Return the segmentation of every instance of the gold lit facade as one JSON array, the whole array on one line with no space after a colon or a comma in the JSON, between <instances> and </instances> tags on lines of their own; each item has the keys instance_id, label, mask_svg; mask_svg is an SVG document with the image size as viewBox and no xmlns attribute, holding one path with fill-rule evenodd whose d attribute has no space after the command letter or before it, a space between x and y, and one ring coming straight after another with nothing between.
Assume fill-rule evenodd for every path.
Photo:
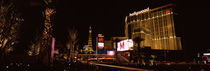
<instances>
[{"instance_id":1,"label":"gold lit facade","mask_svg":"<svg viewBox=\"0 0 210 71\"><path fill-rule=\"evenodd\" d=\"M89 51L92 52L93 52L93 51L92 38L92 34L91 36L92 32L92 29L90 25L89 30L89 36L88 43Z\"/></svg>"},{"instance_id":2,"label":"gold lit facade","mask_svg":"<svg viewBox=\"0 0 210 71\"><path fill-rule=\"evenodd\" d=\"M173 5L171 4L167 4L169 5L162 6L157 8L151 9L148 8L141 11L136 12L132 13L128 16L126 17L125 22L126 22L125 27L125 33L126 37L133 39L137 38L135 37L139 37L143 39L145 39L139 44L141 44L141 48L146 47L151 47L151 49L164 50L180 50L182 49L181 44L181 39L180 37L176 37L174 23L174 17L173 8L172 10Z\"/></svg>"}]
</instances>

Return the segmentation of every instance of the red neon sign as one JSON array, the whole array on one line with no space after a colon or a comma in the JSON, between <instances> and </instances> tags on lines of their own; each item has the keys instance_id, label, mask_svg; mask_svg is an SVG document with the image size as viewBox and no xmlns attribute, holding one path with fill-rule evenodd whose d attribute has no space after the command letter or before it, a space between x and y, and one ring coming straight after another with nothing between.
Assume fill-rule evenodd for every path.
<instances>
[{"instance_id":1,"label":"red neon sign","mask_svg":"<svg viewBox=\"0 0 210 71\"><path fill-rule=\"evenodd\" d=\"M105 40L102 38L98 38L98 42L103 42Z\"/></svg>"},{"instance_id":2,"label":"red neon sign","mask_svg":"<svg viewBox=\"0 0 210 71\"><path fill-rule=\"evenodd\" d=\"M166 14L170 13L170 10L166 10Z\"/></svg>"}]
</instances>

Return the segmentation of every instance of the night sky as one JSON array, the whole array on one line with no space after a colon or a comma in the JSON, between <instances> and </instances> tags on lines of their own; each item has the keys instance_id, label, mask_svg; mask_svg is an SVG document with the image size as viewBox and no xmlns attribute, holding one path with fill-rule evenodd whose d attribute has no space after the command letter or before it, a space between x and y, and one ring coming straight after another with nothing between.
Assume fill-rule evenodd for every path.
<instances>
[{"instance_id":1,"label":"night sky","mask_svg":"<svg viewBox=\"0 0 210 71\"><path fill-rule=\"evenodd\" d=\"M78 29L79 33L79 43L82 44L87 44L88 38L88 29L90 25L93 27L93 35L94 37L97 33L101 33L105 35L105 39L110 39L110 37L119 36L124 36L124 27L125 21L124 23L125 16L128 16L128 14L137 11L144 9L148 7L153 8L164 5L170 3L172 3L176 5L175 9L175 13L177 13L177 15L175 15L175 30L178 37L182 37L183 47L184 51L187 51L188 54L208 48L208 43L209 37L208 33L209 28L208 24L210 24L209 21L210 13L209 9L208 2L206 2L199 0L201 2L190 0L191 1L173 0L128 0L124 1L118 0L102 0L104 1L99 0L95 1L89 0L80 1L62 0L57 0L56 7L56 11L57 9L55 24L56 22L55 31L55 36L57 41L64 43L66 39L67 33L66 33L68 28L75 27ZM41 13L39 7L30 7L29 8L27 4L24 3L29 3L29 1L27 0L20 0L20 4L21 10L24 14L25 24L22 29L24 33L21 34L24 36L20 37L25 40L33 38L34 31L38 29L43 29L39 27L42 24L36 24L43 21L40 18Z\"/></svg>"},{"instance_id":2,"label":"night sky","mask_svg":"<svg viewBox=\"0 0 210 71\"><path fill-rule=\"evenodd\" d=\"M172 0L131 0L123 1L119 0L111 1L103 0L105 1L89 1L91 0L83 1L79 1L75 2L71 1L64 1L60 0L62 1L58 1L57 17L58 22L57 31L60 31L57 33L60 37L64 34L65 30L62 28L66 28L70 25L76 25L76 26L80 32L79 33L79 38L82 42L87 44L88 36L88 25L92 25L95 33L102 33L104 34L106 39L108 39L113 36L124 36L124 27L125 21L124 23L125 16L128 16L128 14L137 11L147 8L148 6L152 8L164 5L170 3L176 4L175 11L178 15L175 15L175 25L176 29L175 29L177 36L183 37L182 38L183 44L183 48L186 50L192 51L196 49L198 49L207 48L208 42L203 41L203 40L207 40L209 39L207 31L208 29L207 23L208 25L209 10L207 2L190 1Z\"/></svg>"}]
</instances>

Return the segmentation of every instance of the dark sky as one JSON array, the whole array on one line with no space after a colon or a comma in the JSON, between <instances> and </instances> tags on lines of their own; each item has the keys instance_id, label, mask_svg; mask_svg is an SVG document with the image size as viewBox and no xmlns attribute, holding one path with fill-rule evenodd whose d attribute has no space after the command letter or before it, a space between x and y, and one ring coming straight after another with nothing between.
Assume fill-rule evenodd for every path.
<instances>
[{"instance_id":1,"label":"dark sky","mask_svg":"<svg viewBox=\"0 0 210 71\"><path fill-rule=\"evenodd\" d=\"M59 30L59 33L63 34L65 31L62 27L67 27L72 25L76 25L76 26L80 32L80 40L84 43L88 43L86 42L88 39L88 27L89 25L93 26L94 33L93 34L93 35L97 33L102 33L105 35L105 39L110 39L110 37L117 36L124 36L124 26L125 22L124 21L126 16L130 13L134 11L138 11L147 8L151 2L147 1L148 0L134 1L119 1L121 0L110 1L106 0L102 1L90 1L92 0L84 1L74 1L60 0L59 2L58 0L57 12L57 16L59 24L58 28L62 28L62 29ZM60 30L63 30L61 33Z\"/></svg>"},{"instance_id":2,"label":"dark sky","mask_svg":"<svg viewBox=\"0 0 210 71\"><path fill-rule=\"evenodd\" d=\"M192 53L197 53L195 52L200 51L209 48L208 46L208 42L205 41L209 40L209 37L208 32L209 28L208 28L210 13L209 9L208 2L200 1L196 1L192 0L188 1L176 0L124 0L126 1L119 0L115 0L109 1L105 0L91 1L90 0L84 1L79 1L75 2L69 1L64 1L60 0L62 1L58 1L57 18L59 18L58 21L59 26L57 27L57 31L59 31L59 35L61 35L62 36L65 31L63 28L73 24L75 24L79 31L79 37L80 41L82 44L86 43L87 45L88 35L88 25L92 25L94 29L94 34L98 33L102 33L104 34L106 39L108 39L113 36L124 36L124 27L125 21L124 23L125 16L128 16L128 14L133 12L134 11L138 11L146 8L149 7L153 8L156 7L170 3L176 4L175 11L178 15L175 15L175 25L176 29L175 29L177 36L182 37L182 41L184 52L187 54L185 55L189 55L193 56Z\"/></svg>"},{"instance_id":3,"label":"dark sky","mask_svg":"<svg viewBox=\"0 0 210 71\"><path fill-rule=\"evenodd\" d=\"M72 27L75 26L79 31L79 39L81 44L87 44L88 36L88 29L90 25L93 26L94 32L93 30L93 35L96 35L96 33L102 33L104 34L106 39L109 39L110 37L117 36L124 36L124 27L125 21L124 23L125 16L128 16L128 14L137 11L144 9L148 7L152 8L156 7L170 3L176 4L175 11L178 15L175 15L175 25L176 29L175 29L177 36L178 36L182 37L183 47L184 50L189 52L189 53L206 48L209 48L208 45L209 36L208 33L209 28L208 24L210 24L209 21L210 14L208 2L202 1L203 0L196 1L192 0L188 1L176 0L95 0L97 1L89 0L80 1L64 0L57 0L56 7L57 12L56 14L56 18L55 23L56 21L55 32L57 41L62 41L62 42L66 40L67 30L67 29ZM24 24L23 29L22 38L26 38L24 40L30 39L34 33L33 31L38 30L34 27L36 27L40 29L40 24L36 24L43 21L40 19L41 11L38 7L30 7L26 4L30 2L29 0L20 0L20 6L21 10L24 14L25 21ZM28 43L30 42L28 41L24 41Z\"/></svg>"},{"instance_id":4,"label":"dark sky","mask_svg":"<svg viewBox=\"0 0 210 71\"><path fill-rule=\"evenodd\" d=\"M156 7L170 3L172 3L176 5L175 10L178 15L175 15L175 22L176 32L177 36L178 36L182 37L183 43L183 47L185 50L189 50L189 51L197 49L207 48L208 42L203 41L203 40L207 40L209 39L207 31L208 29L208 23L209 12L210 14L207 2L201 1L196 1L168 0L129 0L125 1L117 0L107 1L109 0L97 1L93 1L89 0L85 1L77 1L62 0L58 1L57 17L58 22L57 31L60 31L56 34L58 34L62 36L65 31L63 28L65 27L66 28L70 25L74 25L78 28L80 37L79 38L83 43L87 43L88 37L88 25L92 25L95 33L104 33L106 39L108 39L112 36L124 36L124 18L130 13L134 11L138 11L144 9L148 7Z\"/></svg>"}]
</instances>

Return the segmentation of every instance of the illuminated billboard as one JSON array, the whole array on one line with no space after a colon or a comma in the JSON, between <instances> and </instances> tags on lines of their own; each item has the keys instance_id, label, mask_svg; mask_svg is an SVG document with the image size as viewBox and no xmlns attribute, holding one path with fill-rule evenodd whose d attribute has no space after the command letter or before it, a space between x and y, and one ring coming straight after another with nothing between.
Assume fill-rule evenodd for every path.
<instances>
[{"instance_id":1,"label":"illuminated billboard","mask_svg":"<svg viewBox=\"0 0 210 71\"><path fill-rule=\"evenodd\" d=\"M203 55L202 59L204 59L205 58L209 63L210 61L210 53L203 53Z\"/></svg>"},{"instance_id":2,"label":"illuminated billboard","mask_svg":"<svg viewBox=\"0 0 210 71\"><path fill-rule=\"evenodd\" d=\"M99 42L98 45L99 48L103 48L104 47L104 43Z\"/></svg>"},{"instance_id":3,"label":"illuminated billboard","mask_svg":"<svg viewBox=\"0 0 210 71\"><path fill-rule=\"evenodd\" d=\"M107 55L115 55L115 51L107 51Z\"/></svg>"},{"instance_id":4,"label":"illuminated billboard","mask_svg":"<svg viewBox=\"0 0 210 71\"><path fill-rule=\"evenodd\" d=\"M102 34L98 34L97 41L97 46L99 49L103 49L104 47L104 36Z\"/></svg>"},{"instance_id":5,"label":"illuminated billboard","mask_svg":"<svg viewBox=\"0 0 210 71\"><path fill-rule=\"evenodd\" d=\"M133 44L133 40L131 39L125 39L127 40L123 40L117 43L117 48L118 46L117 51L123 51L132 50Z\"/></svg>"},{"instance_id":6,"label":"illuminated billboard","mask_svg":"<svg viewBox=\"0 0 210 71\"><path fill-rule=\"evenodd\" d=\"M98 42L104 42L104 41L103 37L98 37Z\"/></svg>"}]
</instances>

